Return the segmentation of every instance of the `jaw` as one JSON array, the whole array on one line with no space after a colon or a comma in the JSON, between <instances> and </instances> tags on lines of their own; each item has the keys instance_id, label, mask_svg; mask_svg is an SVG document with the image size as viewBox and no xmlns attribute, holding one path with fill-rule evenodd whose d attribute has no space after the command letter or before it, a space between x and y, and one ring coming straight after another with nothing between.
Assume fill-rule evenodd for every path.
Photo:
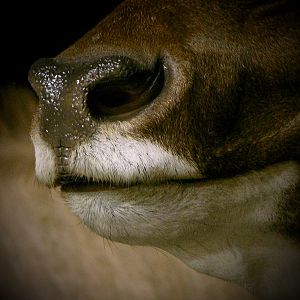
<instances>
[{"instance_id":1,"label":"jaw","mask_svg":"<svg viewBox=\"0 0 300 300\"><path fill-rule=\"evenodd\" d=\"M292 198L299 179L299 167L297 163L291 162L284 162L267 167L259 171L251 172L231 178L208 181L180 182L176 181L167 183L146 184L124 187L86 187L82 189L67 189L61 193L73 211L81 220L100 235L119 242L143 245L152 245L163 248L185 247L194 241L202 245L209 245L212 240L226 237L231 239L234 235L238 239L244 240L246 231L251 236L255 236L254 232L283 226L278 219L281 207L285 206L285 202ZM223 247L222 243L218 243L218 247ZM287 222L281 220L286 226Z\"/></svg>"}]
</instances>

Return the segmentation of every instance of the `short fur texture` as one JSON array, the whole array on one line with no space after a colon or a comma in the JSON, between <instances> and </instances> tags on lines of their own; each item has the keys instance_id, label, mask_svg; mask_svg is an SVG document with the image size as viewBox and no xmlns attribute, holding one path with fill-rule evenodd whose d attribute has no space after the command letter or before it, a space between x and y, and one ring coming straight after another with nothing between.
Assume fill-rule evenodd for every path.
<instances>
[{"instance_id":1,"label":"short fur texture","mask_svg":"<svg viewBox=\"0 0 300 300\"><path fill-rule=\"evenodd\" d=\"M293 1L144 1L127 0L93 29L54 59L40 61L32 67L29 78L40 99L40 105L33 122L32 137L36 153L36 167L38 178L47 185L64 184L64 178L83 178L90 183L62 189L63 195L74 212L97 233L110 239L131 244L152 245L165 249L198 271L236 282L264 299L298 299L300 295L297 279L300 275L299 228L299 67L299 17ZM164 76L163 86L155 99L124 120L120 113L111 119L94 111L89 104L91 92L96 85L102 91L104 86L118 82L123 89L128 88L121 80L128 79L131 94L138 90L139 81L129 82L134 74L154 73L159 64ZM99 93L101 105L106 103ZM139 101L133 97L133 104L138 105ZM115 104L117 110L121 104Z\"/></svg>"}]
</instances>

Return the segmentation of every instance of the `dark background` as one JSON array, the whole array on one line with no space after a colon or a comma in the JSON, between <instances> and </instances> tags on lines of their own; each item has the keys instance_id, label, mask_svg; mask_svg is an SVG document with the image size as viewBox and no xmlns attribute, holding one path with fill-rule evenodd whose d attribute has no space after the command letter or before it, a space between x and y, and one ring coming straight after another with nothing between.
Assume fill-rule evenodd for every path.
<instances>
[{"instance_id":1,"label":"dark background","mask_svg":"<svg viewBox=\"0 0 300 300\"><path fill-rule=\"evenodd\" d=\"M1 31L0 42L1 67L0 74L0 85L11 83L27 85L27 73L32 63L39 58L44 57L51 57L55 56L74 42L86 32L93 27L119 4L122 0L95 0L73 1L48 1L3 1L0 7L0 25Z\"/></svg>"}]
</instances>

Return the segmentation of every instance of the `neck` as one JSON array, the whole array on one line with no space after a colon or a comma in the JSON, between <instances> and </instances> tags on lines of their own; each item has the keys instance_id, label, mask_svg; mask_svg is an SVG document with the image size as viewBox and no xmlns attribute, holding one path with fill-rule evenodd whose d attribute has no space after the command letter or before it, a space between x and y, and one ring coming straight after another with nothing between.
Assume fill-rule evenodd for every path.
<instances>
[{"instance_id":1,"label":"neck","mask_svg":"<svg viewBox=\"0 0 300 300\"><path fill-rule=\"evenodd\" d=\"M192 268L199 272L228 281L233 282L245 288L251 293L262 299L299 299L300 291L299 284L300 268L300 258L299 249L292 240L285 239L279 236L270 234L262 234L252 239L257 241L252 245L247 245L237 239L232 241L230 236L227 241L224 238L222 247L211 247L194 243L184 247L168 249L168 251L183 261Z\"/></svg>"},{"instance_id":2,"label":"neck","mask_svg":"<svg viewBox=\"0 0 300 300\"><path fill-rule=\"evenodd\" d=\"M295 238L287 234L288 230L296 225L297 214L295 206L298 198L295 191L298 181L298 165L287 163L275 166L277 171L269 169L272 173L258 179L254 186L258 187L258 181L261 186L255 190L243 188L244 201L231 201L240 197L232 193L227 201L216 205L213 209L213 213L204 224L192 243L189 237L176 247L164 248L173 254L197 271L203 273L229 281L234 282L246 288L252 293L262 299L299 299L300 289L298 282L300 275L300 250ZM226 190L222 191L226 195ZM251 185L253 181L249 180Z\"/></svg>"}]
</instances>

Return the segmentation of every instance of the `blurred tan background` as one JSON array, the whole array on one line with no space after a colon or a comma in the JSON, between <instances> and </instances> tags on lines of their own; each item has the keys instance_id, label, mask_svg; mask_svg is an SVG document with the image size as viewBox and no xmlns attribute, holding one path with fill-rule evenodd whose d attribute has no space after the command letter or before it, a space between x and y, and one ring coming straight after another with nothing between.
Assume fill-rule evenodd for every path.
<instances>
[{"instance_id":1,"label":"blurred tan background","mask_svg":"<svg viewBox=\"0 0 300 300\"><path fill-rule=\"evenodd\" d=\"M92 233L74 216L56 193L36 183L34 176L34 156L29 137L30 120L36 105L32 92L27 88L11 85L0 88L0 220L0 299L26 300L83 299L103 299L107 300L122 299L143 299L147 300L164 299L190 299L213 300L234 299L247 300L254 299L246 292L237 286L195 272L173 257L159 249L144 247L134 247L110 242Z\"/></svg>"}]
</instances>

